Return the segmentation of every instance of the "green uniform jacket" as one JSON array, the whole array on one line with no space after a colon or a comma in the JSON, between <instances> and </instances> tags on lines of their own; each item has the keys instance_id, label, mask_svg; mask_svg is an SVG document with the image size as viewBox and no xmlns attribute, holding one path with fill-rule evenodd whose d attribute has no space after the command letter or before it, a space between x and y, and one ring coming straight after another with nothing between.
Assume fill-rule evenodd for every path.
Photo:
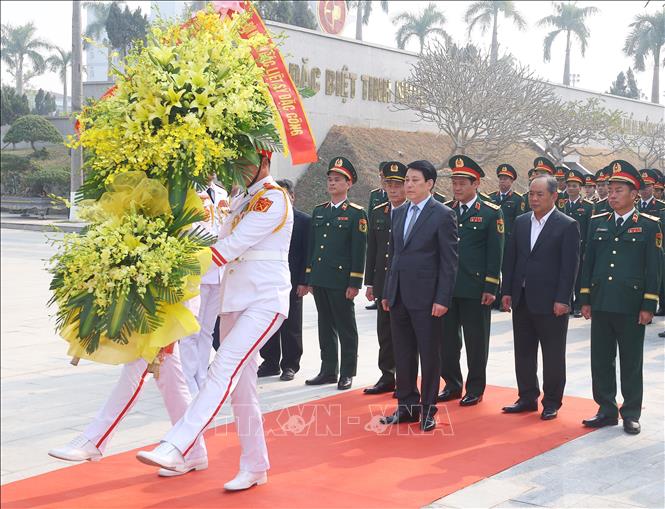
<instances>
[{"instance_id":1,"label":"green uniform jacket","mask_svg":"<svg viewBox=\"0 0 665 509\"><path fill-rule=\"evenodd\" d=\"M332 207L329 202L316 206L313 211L312 220L312 229L310 237L309 264L306 270L309 285L334 289L358 288L362 286L365 261L366 240L368 227L367 216L364 209L360 206L346 200L338 207Z\"/></svg>"},{"instance_id":2,"label":"green uniform jacket","mask_svg":"<svg viewBox=\"0 0 665 509\"><path fill-rule=\"evenodd\" d=\"M381 204L387 201L387 195L385 191L381 188L376 188L371 191L370 194L368 210L370 212L376 207Z\"/></svg>"},{"instance_id":3,"label":"green uniform jacket","mask_svg":"<svg viewBox=\"0 0 665 509\"><path fill-rule=\"evenodd\" d=\"M383 292L388 260L388 252L391 229L391 205L388 201L376 207L370 212L369 221L369 229L367 241L367 254L365 268L365 286L373 286L373 292L376 299L381 299Z\"/></svg>"},{"instance_id":4,"label":"green uniform jacket","mask_svg":"<svg viewBox=\"0 0 665 509\"><path fill-rule=\"evenodd\" d=\"M581 291L581 305L591 304L592 310L637 315L640 310L655 312L658 298L661 264L662 235L658 219L636 211L621 227L617 229L613 213L605 213L593 217L590 224L587 240L587 247L582 268Z\"/></svg>"},{"instance_id":5,"label":"green uniform jacket","mask_svg":"<svg viewBox=\"0 0 665 509\"><path fill-rule=\"evenodd\" d=\"M601 214L607 212L612 212L612 210L610 206L607 198L595 202L594 206L593 215L596 215Z\"/></svg>"},{"instance_id":6,"label":"green uniform jacket","mask_svg":"<svg viewBox=\"0 0 665 509\"><path fill-rule=\"evenodd\" d=\"M490 194L493 203L501 207L505 223L505 232L506 238L511 235L514 221L516 217L525 212L525 204L522 195L514 191L510 190L507 194L503 202L501 202L501 195L500 191L496 191Z\"/></svg>"},{"instance_id":7,"label":"green uniform jacket","mask_svg":"<svg viewBox=\"0 0 665 509\"><path fill-rule=\"evenodd\" d=\"M435 200L439 202L440 203L445 204L447 200L445 195L442 194L436 191L432 193L432 194Z\"/></svg>"},{"instance_id":8,"label":"green uniform jacket","mask_svg":"<svg viewBox=\"0 0 665 509\"><path fill-rule=\"evenodd\" d=\"M589 200L579 198L575 206L569 199L566 203L564 213L578 222L580 229L581 244L584 248L580 251L583 252L586 242L588 231L589 223L593 214L594 203Z\"/></svg>"},{"instance_id":9,"label":"green uniform jacket","mask_svg":"<svg viewBox=\"0 0 665 509\"><path fill-rule=\"evenodd\" d=\"M503 216L500 207L492 203L483 201L479 196L473 206L460 218L460 204L456 200L446 204L456 212L458 219L458 241L459 265L453 297L460 298L481 298L482 293L490 293L496 295L500 281L499 275L501 270L504 246L504 234L505 228Z\"/></svg>"}]
</instances>

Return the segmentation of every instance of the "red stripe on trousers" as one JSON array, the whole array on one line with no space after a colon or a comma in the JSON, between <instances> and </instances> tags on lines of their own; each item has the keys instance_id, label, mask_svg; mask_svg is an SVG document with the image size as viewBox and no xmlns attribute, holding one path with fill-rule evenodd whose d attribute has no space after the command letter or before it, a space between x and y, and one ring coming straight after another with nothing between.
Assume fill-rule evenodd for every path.
<instances>
[{"instance_id":1,"label":"red stripe on trousers","mask_svg":"<svg viewBox=\"0 0 665 509\"><path fill-rule=\"evenodd\" d=\"M141 389L144 382L145 377L148 372L148 367L142 374L138 385L132 396L121 412L109 428L96 445L98 449L108 436L113 430L124 416L125 413L127 412L131 405L138 395Z\"/></svg>"},{"instance_id":2,"label":"red stripe on trousers","mask_svg":"<svg viewBox=\"0 0 665 509\"><path fill-rule=\"evenodd\" d=\"M207 427L219 411L228 396L234 378L242 366L243 364L267 334L270 330L278 318L279 314L276 314L269 326L254 344L243 358L235 369L231 376L226 390L221 401L210 418L206 423L201 430L194 438L192 442L185 451L181 452L184 458L194 445L198 437Z\"/></svg>"}]
</instances>

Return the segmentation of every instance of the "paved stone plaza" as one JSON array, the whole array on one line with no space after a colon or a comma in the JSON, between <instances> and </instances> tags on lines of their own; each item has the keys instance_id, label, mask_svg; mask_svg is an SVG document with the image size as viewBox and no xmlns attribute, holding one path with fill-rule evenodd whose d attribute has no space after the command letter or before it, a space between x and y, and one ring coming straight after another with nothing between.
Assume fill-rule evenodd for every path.
<instances>
[{"instance_id":1,"label":"paved stone plaza","mask_svg":"<svg viewBox=\"0 0 665 509\"><path fill-rule=\"evenodd\" d=\"M116 379L120 368L83 362L77 367L70 366L66 353L66 344L53 333L52 309L47 309L49 274L43 269L54 248L46 241L59 235L2 228L1 232L2 302L1 346L2 426L2 485L69 465L48 456L47 449L67 442L82 430L102 403ZM641 435L627 436L620 426L601 429L497 474L432 503L435 507L665 507L665 445L663 424L665 341L656 334L665 329L662 318L658 318L646 330L644 371L645 395ZM309 295L305 300L304 351L301 370L293 382L281 382L275 377L260 380L261 402L265 410L273 410L337 393L335 386L307 387L303 381L318 372L319 356L314 301ZM148 383L133 411L123 422L107 452L112 454L156 442L170 426L155 384ZM589 323L581 319L572 319L568 337L566 394L591 398L589 354ZM487 382L493 385L515 387L510 314L494 312ZM377 343L374 328L376 312L364 310L365 298L358 298L357 313L360 342L358 375L354 380L354 388L375 383L379 373L376 367ZM230 407L225 406L216 422L221 423L229 421Z\"/></svg>"}]
</instances>

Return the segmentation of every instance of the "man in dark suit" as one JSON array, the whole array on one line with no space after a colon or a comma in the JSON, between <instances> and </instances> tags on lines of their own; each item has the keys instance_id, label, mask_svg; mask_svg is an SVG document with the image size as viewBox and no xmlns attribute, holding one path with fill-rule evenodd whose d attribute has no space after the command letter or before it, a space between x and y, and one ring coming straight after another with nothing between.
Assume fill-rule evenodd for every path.
<instances>
[{"instance_id":1,"label":"man in dark suit","mask_svg":"<svg viewBox=\"0 0 665 509\"><path fill-rule=\"evenodd\" d=\"M385 424L420 421L421 430L426 431L434 430L439 377L439 348L442 327L441 318L447 311L452 299L458 262L457 250L458 236L455 214L451 209L435 200L430 194L436 179L436 170L429 161L416 161L408 164L405 185L406 196L409 202L395 212L389 247L389 262L382 302L384 310L389 311L396 364L396 375L398 408L393 414L382 419ZM421 392L417 388L418 356L421 364Z\"/></svg>"},{"instance_id":2,"label":"man in dark suit","mask_svg":"<svg viewBox=\"0 0 665 509\"><path fill-rule=\"evenodd\" d=\"M288 317L279 329L260 350L260 355L264 360L258 369L258 377L275 376L281 372L280 379L284 381L293 380L295 373L300 369L300 361L303 351L302 337L303 299L307 292L307 286L305 270L307 263L307 253L309 245L309 234L311 226L311 216L294 208L294 224L290 244L288 260L291 277L290 307ZM290 179L277 180L278 185L287 191L292 203L295 201L294 186Z\"/></svg>"},{"instance_id":3,"label":"man in dark suit","mask_svg":"<svg viewBox=\"0 0 665 509\"><path fill-rule=\"evenodd\" d=\"M555 419L561 405L566 380L565 365L566 340L570 307L579 263L580 235L579 223L556 209L557 193L557 182L553 176L538 176L530 183L529 200L532 211L517 218L506 249L503 267L504 294L501 305L505 311L513 310L513 322L515 365L519 397L515 404L503 408L504 413L517 413L537 410L540 392L537 374L538 345L541 345L543 361L543 410L541 416L543 420Z\"/></svg>"}]
</instances>

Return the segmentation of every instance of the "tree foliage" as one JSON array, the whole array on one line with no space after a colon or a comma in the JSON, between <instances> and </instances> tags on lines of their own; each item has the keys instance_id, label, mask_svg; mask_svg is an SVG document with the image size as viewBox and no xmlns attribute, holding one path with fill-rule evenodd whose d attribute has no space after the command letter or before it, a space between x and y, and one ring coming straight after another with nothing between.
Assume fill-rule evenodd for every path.
<instances>
[{"instance_id":1,"label":"tree foliage","mask_svg":"<svg viewBox=\"0 0 665 509\"><path fill-rule=\"evenodd\" d=\"M665 43L665 6L660 11L652 15L642 14L635 17L634 22L630 25L631 31L625 40L624 51L628 56L632 56L634 60L634 66L639 71L645 71L645 61L648 55L653 56L653 72L652 83L651 102L655 103L659 103L659 87L660 67L665 65L665 61L661 61L661 52Z\"/></svg>"},{"instance_id":2,"label":"tree foliage","mask_svg":"<svg viewBox=\"0 0 665 509\"><path fill-rule=\"evenodd\" d=\"M441 35L447 42L451 41L449 34L441 27L446 22L446 18L443 12L439 10L435 3L430 3L418 16L407 12L402 13L393 18L393 24L400 25L396 34L396 41L399 48L404 49L409 40L414 37L417 39L420 45L420 52L423 52L427 38L432 35Z\"/></svg>"},{"instance_id":3,"label":"tree foliage","mask_svg":"<svg viewBox=\"0 0 665 509\"><path fill-rule=\"evenodd\" d=\"M643 121L635 121L631 116L624 119L620 128L612 137L611 141L616 150L621 150L628 149L635 153L639 159L642 168L665 167L665 121L661 120L658 122L650 122L648 118Z\"/></svg>"},{"instance_id":4,"label":"tree foliage","mask_svg":"<svg viewBox=\"0 0 665 509\"><path fill-rule=\"evenodd\" d=\"M56 53L47 58L46 63L50 70L57 73L63 85L63 113L67 114L67 108L68 90L67 86L68 82L68 70L71 66L72 60L72 52L56 46L55 49Z\"/></svg>"},{"instance_id":5,"label":"tree foliage","mask_svg":"<svg viewBox=\"0 0 665 509\"><path fill-rule=\"evenodd\" d=\"M487 160L507 155L520 143L524 143L536 136L543 118L542 113L558 101L551 86L544 82L537 80L530 69L514 63L511 58L503 58L492 64L489 55L483 54L471 45L463 47L435 42L427 47L412 69L406 85L408 90L404 98L397 98L399 109L412 109L420 120L436 124L440 131L450 137L453 152L471 155L481 163Z\"/></svg>"},{"instance_id":6,"label":"tree foliage","mask_svg":"<svg viewBox=\"0 0 665 509\"><path fill-rule=\"evenodd\" d=\"M29 114L30 111L28 99L26 94L19 95L13 87L7 85L3 85L0 94L0 125L8 125L21 116Z\"/></svg>"},{"instance_id":7,"label":"tree foliage","mask_svg":"<svg viewBox=\"0 0 665 509\"><path fill-rule=\"evenodd\" d=\"M145 41L147 32L148 25L147 16L142 14L140 7L132 12L126 5L123 11L116 2L113 2L109 10L105 25L108 41L111 48L120 52L123 59L136 41Z\"/></svg>"},{"instance_id":8,"label":"tree foliage","mask_svg":"<svg viewBox=\"0 0 665 509\"><path fill-rule=\"evenodd\" d=\"M374 1L370 0L352 0L347 2L348 7L356 10L356 40L362 40L362 29L364 25L368 25L373 8ZM389 2L386 0L380 0L379 4L384 13L388 13L389 9Z\"/></svg>"},{"instance_id":9,"label":"tree foliage","mask_svg":"<svg viewBox=\"0 0 665 509\"><path fill-rule=\"evenodd\" d=\"M2 24L0 40L1 54L2 61L7 65L7 70L15 79L16 89L19 96L23 94L24 88L32 78L43 73L46 69L45 62L42 52L51 48L49 43L36 37L37 30L33 22L18 26Z\"/></svg>"},{"instance_id":10,"label":"tree foliage","mask_svg":"<svg viewBox=\"0 0 665 509\"><path fill-rule=\"evenodd\" d=\"M520 30L524 30L527 25L525 20L518 11L513 1L488 1L485 0L472 3L466 10L464 19L468 27L469 36L477 25L483 34L492 26L492 39L490 53L491 59L494 63L498 58L498 20L500 13L509 20L512 19L514 25Z\"/></svg>"},{"instance_id":11,"label":"tree foliage","mask_svg":"<svg viewBox=\"0 0 665 509\"><path fill-rule=\"evenodd\" d=\"M637 86L634 74L630 66L625 74L623 71L618 74L616 79L612 84L608 92L608 93L613 95L635 99L639 99L641 95L641 92Z\"/></svg>"},{"instance_id":12,"label":"tree foliage","mask_svg":"<svg viewBox=\"0 0 665 509\"><path fill-rule=\"evenodd\" d=\"M51 114L56 111L56 107L55 98L50 92L46 92L40 88L35 96L35 106L32 113L36 115L46 116Z\"/></svg>"},{"instance_id":13,"label":"tree foliage","mask_svg":"<svg viewBox=\"0 0 665 509\"><path fill-rule=\"evenodd\" d=\"M278 22L302 27L313 30L317 28L317 22L314 14L310 8L308 2L287 0L259 0L254 3L262 18Z\"/></svg>"},{"instance_id":14,"label":"tree foliage","mask_svg":"<svg viewBox=\"0 0 665 509\"><path fill-rule=\"evenodd\" d=\"M62 143L64 140L53 124L43 117L38 115L27 115L19 118L14 121L5 135L3 142L15 144L21 142L29 142L33 150L37 152L34 142Z\"/></svg>"}]
</instances>

